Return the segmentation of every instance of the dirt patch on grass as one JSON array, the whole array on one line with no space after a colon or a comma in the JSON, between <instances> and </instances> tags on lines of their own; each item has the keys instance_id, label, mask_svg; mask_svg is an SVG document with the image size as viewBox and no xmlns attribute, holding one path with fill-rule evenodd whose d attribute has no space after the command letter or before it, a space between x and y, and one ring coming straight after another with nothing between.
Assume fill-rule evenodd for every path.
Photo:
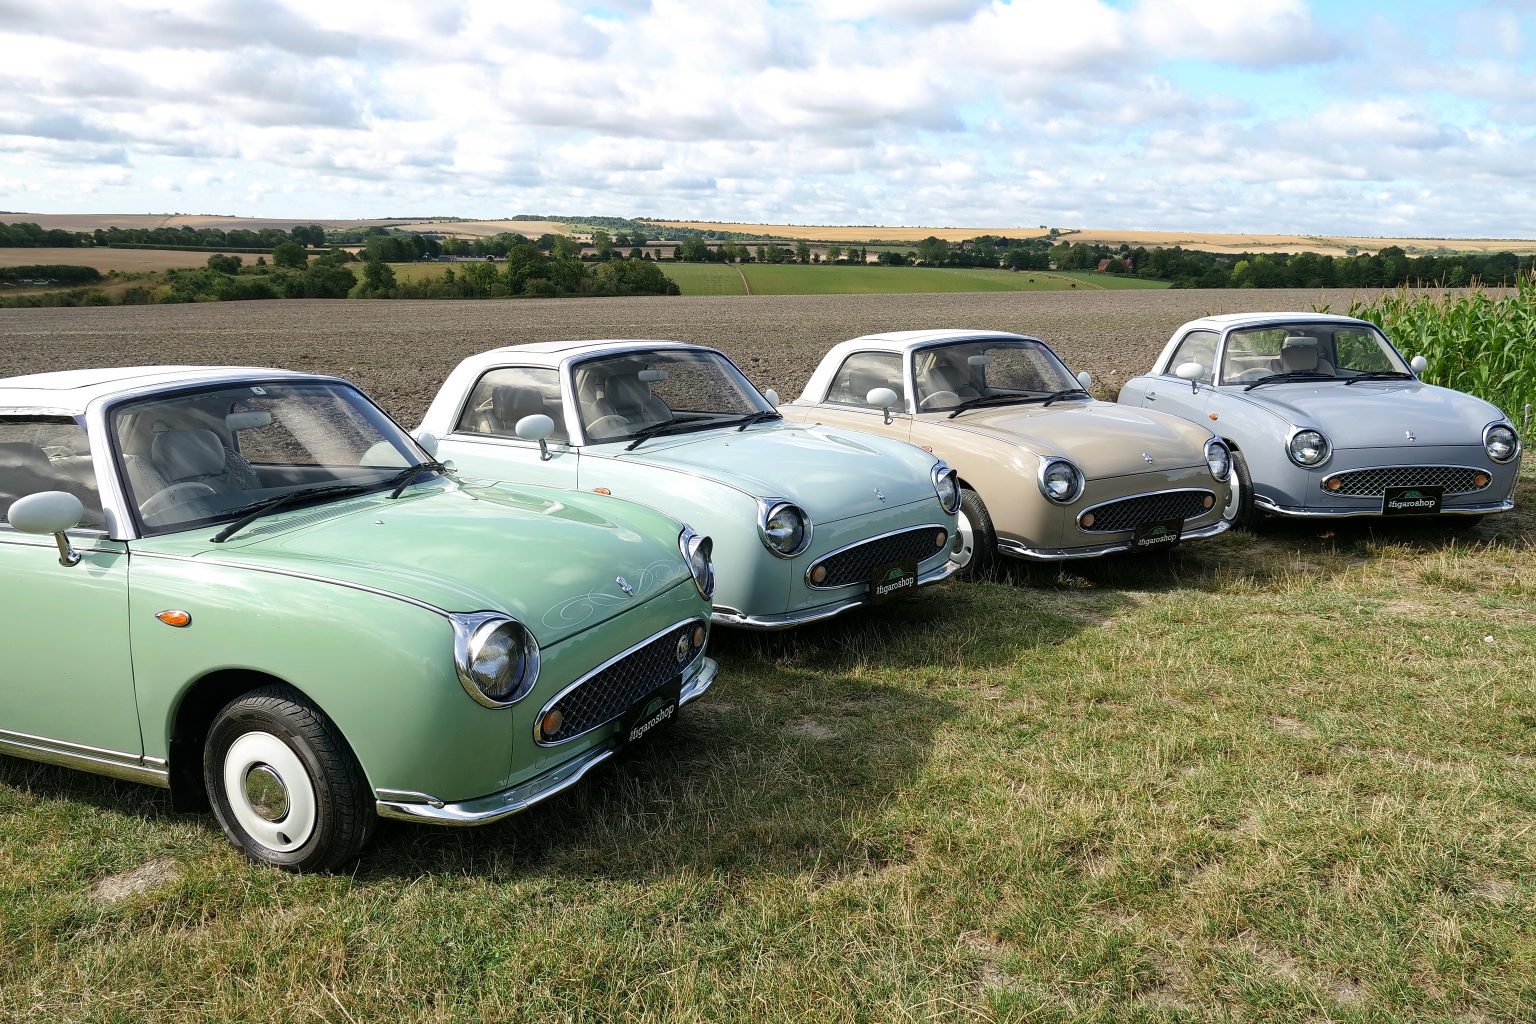
<instances>
[{"instance_id":1,"label":"dirt patch on grass","mask_svg":"<svg viewBox=\"0 0 1536 1024\"><path fill-rule=\"evenodd\" d=\"M785 728L790 734L817 741L828 741L838 738L841 734L837 731L809 718L801 718L789 723Z\"/></svg>"},{"instance_id":2,"label":"dirt patch on grass","mask_svg":"<svg viewBox=\"0 0 1536 1024\"><path fill-rule=\"evenodd\" d=\"M111 904L175 881L180 875L180 870L174 860L162 858L150 861L130 871L106 877L92 885L91 894L99 902Z\"/></svg>"},{"instance_id":3,"label":"dirt patch on grass","mask_svg":"<svg viewBox=\"0 0 1536 1024\"><path fill-rule=\"evenodd\" d=\"M1285 716L1274 716L1269 719L1270 725L1277 731L1288 736L1301 739L1318 739L1318 732L1308 724L1298 719Z\"/></svg>"}]
</instances>

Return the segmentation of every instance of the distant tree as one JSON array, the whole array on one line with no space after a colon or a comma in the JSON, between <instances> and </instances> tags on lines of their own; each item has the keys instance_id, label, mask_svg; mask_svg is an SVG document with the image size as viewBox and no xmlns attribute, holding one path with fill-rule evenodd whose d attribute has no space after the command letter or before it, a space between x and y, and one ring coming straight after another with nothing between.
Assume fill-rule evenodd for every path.
<instances>
[{"instance_id":1,"label":"distant tree","mask_svg":"<svg viewBox=\"0 0 1536 1024\"><path fill-rule=\"evenodd\" d=\"M613 239L606 231L599 229L592 233L592 244L596 251L596 255L599 260L606 261L614 256L615 244Z\"/></svg>"},{"instance_id":2,"label":"distant tree","mask_svg":"<svg viewBox=\"0 0 1536 1024\"><path fill-rule=\"evenodd\" d=\"M275 266L297 269L303 269L307 266L308 260L304 247L295 242L289 241L274 247L272 255Z\"/></svg>"},{"instance_id":3,"label":"distant tree","mask_svg":"<svg viewBox=\"0 0 1536 1024\"><path fill-rule=\"evenodd\" d=\"M841 247L837 245L830 245L826 252L826 259L830 262L836 262L842 259L843 255L843 251Z\"/></svg>"},{"instance_id":4,"label":"distant tree","mask_svg":"<svg viewBox=\"0 0 1536 1024\"><path fill-rule=\"evenodd\" d=\"M677 259L689 262L703 262L709 260L711 254L708 246L702 238L694 236L685 240L677 251Z\"/></svg>"},{"instance_id":5,"label":"distant tree","mask_svg":"<svg viewBox=\"0 0 1536 1024\"><path fill-rule=\"evenodd\" d=\"M375 297L385 297L393 293L396 286L396 279L393 269L387 264L378 260L369 260L364 263L363 272L363 294Z\"/></svg>"},{"instance_id":6,"label":"distant tree","mask_svg":"<svg viewBox=\"0 0 1536 1024\"><path fill-rule=\"evenodd\" d=\"M557 235L554 240L553 249L554 256L560 260L574 259L579 255L581 247L575 240L565 235Z\"/></svg>"},{"instance_id":7,"label":"distant tree","mask_svg":"<svg viewBox=\"0 0 1536 1024\"><path fill-rule=\"evenodd\" d=\"M634 246L629 249L628 258L633 259L641 259L646 258L646 255L639 246Z\"/></svg>"},{"instance_id":8,"label":"distant tree","mask_svg":"<svg viewBox=\"0 0 1536 1024\"><path fill-rule=\"evenodd\" d=\"M811 250L808 241L804 240L799 240L796 244L795 248L796 258L799 263L808 265L811 261Z\"/></svg>"},{"instance_id":9,"label":"distant tree","mask_svg":"<svg viewBox=\"0 0 1536 1024\"><path fill-rule=\"evenodd\" d=\"M240 271L242 264L241 256L235 255L216 254L208 257L206 264L210 270L224 274L236 274Z\"/></svg>"},{"instance_id":10,"label":"distant tree","mask_svg":"<svg viewBox=\"0 0 1536 1024\"><path fill-rule=\"evenodd\" d=\"M925 264L934 265L942 264L949 255L949 244L938 237L930 235L919 242L916 247L917 258Z\"/></svg>"}]
</instances>

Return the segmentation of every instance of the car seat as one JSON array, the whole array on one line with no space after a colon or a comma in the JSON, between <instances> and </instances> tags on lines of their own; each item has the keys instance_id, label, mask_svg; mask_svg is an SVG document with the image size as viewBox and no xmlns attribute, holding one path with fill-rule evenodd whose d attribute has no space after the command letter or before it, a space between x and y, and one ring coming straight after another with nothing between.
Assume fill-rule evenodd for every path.
<instances>
[{"instance_id":1,"label":"car seat","mask_svg":"<svg viewBox=\"0 0 1536 1024\"><path fill-rule=\"evenodd\" d=\"M235 493L260 489L263 485L252 466L238 453L226 447L214 431L200 428L167 430L155 435L151 444L150 463L167 486L184 482L205 484L218 493Z\"/></svg>"},{"instance_id":2,"label":"car seat","mask_svg":"<svg viewBox=\"0 0 1536 1024\"><path fill-rule=\"evenodd\" d=\"M1284 339L1279 355L1280 368L1281 372L1314 372L1334 375L1334 368L1332 364L1321 358L1320 346L1316 338L1305 336L1292 336Z\"/></svg>"}]
</instances>

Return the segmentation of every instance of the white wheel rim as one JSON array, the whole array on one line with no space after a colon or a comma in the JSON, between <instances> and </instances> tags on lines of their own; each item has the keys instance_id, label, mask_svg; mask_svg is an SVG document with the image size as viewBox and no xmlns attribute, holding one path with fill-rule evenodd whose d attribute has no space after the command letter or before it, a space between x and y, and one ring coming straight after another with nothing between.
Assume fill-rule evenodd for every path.
<instances>
[{"instance_id":1,"label":"white wheel rim","mask_svg":"<svg viewBox=\"0 0 1536 1024\"><path fill-rule=\"evenodd\" d=\"M259 844L274 852L287 853L302 847L313 833L316 819L316 795L309 776L298 756L276 736L263 732L251 732L238 737L227 751L224 761L223 782L227 801L240 827ZM254 801L250 791L264 783L269 787L274 777L285 792L286 809L272 821L273 809Z\"/></svg>"},{"instance_id":2,"label":"white wheel rim","mask_svg":"<svg viewBox=\"0 0 1536 1024\"><path fill-rule=\"evenodd\" d=\"M951 561L962 569L970 563L974 556L975 541L973 526L962 509L958 514L957 521L957 532L961 540L961 550L952 554Z\"/></svg>"},{"instance_id":3,"label":"white wheel rim","mask_svg":"<svg viewBox=\"0 0 1536 1024\"><path fill-rule=\"evenodd\" d=\"M1230 492L1228 501L1223 511L1223 517L1226 521L1230 522L1236 519L1240 506L1241 496L1240 481L1233 467L1229 475Z\"/></svg>"}]
</instances>

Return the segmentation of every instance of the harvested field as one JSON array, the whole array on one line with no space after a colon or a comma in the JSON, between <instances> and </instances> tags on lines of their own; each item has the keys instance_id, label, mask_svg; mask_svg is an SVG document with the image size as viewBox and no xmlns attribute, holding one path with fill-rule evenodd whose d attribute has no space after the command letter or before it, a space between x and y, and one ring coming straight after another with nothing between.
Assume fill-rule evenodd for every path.
<instances>
[{"instance_id":1,"label":"harvested field","mask_svg":"<svg viewBox=\"0 0 1536 1024\"><path fill-rule=\"evenodd\" d=\"M464 356L499 345L577 337L667 338L714 345L729 353L759 386L774 386L786 397L799 393L820 355L834 342L873 331L947 326L1010 330L1038 335L1055 346L1074 369L1088 369L1107 393L1149 364L1173 330L1186 320L1217 311L1310 309L1315 302L1342 309L1359 293L1344 291L1161 290L1147 291L976 293L850 296L706 296L528 300L382 300L237 302L175 306L0 310L0 376L62 368L163 363L228 363L270 365L341 374L358 382L407 425L416 424L446 373Z\"/></svg>"},{"instance_id":2,"label":"harvested field","mask_svg":"<svg viewBox=\"0 0 1536 1024\"><path fill-rule=\"evenodd\" d=\"M59 248L0 248L0 267L46 264L56 264L93 267L104 273L114 270L121 272L139 272L181 268L203 267L212 253L171 250L63 247ZM255 254L238 254L247 263L254 263Z\"/></svg>"}]
</instances>

